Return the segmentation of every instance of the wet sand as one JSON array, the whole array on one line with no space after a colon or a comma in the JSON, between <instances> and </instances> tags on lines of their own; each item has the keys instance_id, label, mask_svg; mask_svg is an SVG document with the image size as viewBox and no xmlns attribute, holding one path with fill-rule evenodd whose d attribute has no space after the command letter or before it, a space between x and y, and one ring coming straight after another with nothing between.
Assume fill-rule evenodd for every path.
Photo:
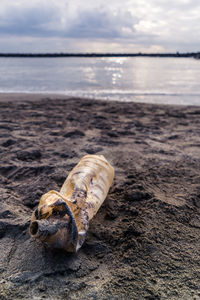
<instances>
[{"instance_id":1,"label":"wet sand","mask_svg":"<svg viewBox=\"0 0 200 300\"><path fill-rule=\"evenodd\" d=\"M200 299L199 259L200 199L200 107L168 106L130 103L108 102L43 95L0 95L0 254L0 299L137 299ZM37 205L42 194L52 189L59 190L69 172L82 156L89 154L103 154L115 168L116 174L113 185L105 202L91 223L85 244L77 254L72 254L46 249L39 243L30 238L28 230L32 211Z\"/></svg>"}]
</instances>

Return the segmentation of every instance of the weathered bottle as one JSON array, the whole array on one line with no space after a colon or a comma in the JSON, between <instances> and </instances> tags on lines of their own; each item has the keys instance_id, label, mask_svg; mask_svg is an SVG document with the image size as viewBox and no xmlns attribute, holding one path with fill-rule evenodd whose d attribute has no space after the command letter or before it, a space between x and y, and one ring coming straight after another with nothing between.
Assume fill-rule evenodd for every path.
<instances>
[{"instance_id":1,"label":"weathered bottle","mask_svg":"<svg viewBox=\"0 0 200 300\"><path fill-rule=\"evenodd\" d=\"M37 209L33 212L30 227L30 232L31 236L54 248L60 248L70 252L76 252L82 245L85 239L89 224L89 222L94 216L104 201L114 178L114 169L102 155L85 155L80 161L72 170L65 181L59 192L52 190L42 196Z\"/></svg>"}]
</instances>

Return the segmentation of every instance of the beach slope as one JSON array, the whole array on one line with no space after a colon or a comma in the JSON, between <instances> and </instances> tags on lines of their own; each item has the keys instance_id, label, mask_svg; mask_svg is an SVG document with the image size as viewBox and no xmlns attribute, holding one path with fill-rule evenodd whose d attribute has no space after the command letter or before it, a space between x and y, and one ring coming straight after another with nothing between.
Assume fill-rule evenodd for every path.
<instances>
[{"instance_id":1,"label":"beach slope","mask_svg":"<svg viewBox=\"0 0 200 300\"><path fill-rule=\"evenodd\" d=\"M169 106L113 102L66 98L57 96L51 97L43 95L12 95L10 102L9 95L0 95L0 263L0 299L138 299L200 299L199 288L200 281L198 275L200 256L199 249L200 215L200 107ZM32 211L38 204L41 195L52 189L59 190L71 169L85 154L103 154L115 169L115 180L105 202L91 223L85 244L77 254L71 254L45 249L43 245L31 238L28 231Z\"/></svg>"}]
</instances>

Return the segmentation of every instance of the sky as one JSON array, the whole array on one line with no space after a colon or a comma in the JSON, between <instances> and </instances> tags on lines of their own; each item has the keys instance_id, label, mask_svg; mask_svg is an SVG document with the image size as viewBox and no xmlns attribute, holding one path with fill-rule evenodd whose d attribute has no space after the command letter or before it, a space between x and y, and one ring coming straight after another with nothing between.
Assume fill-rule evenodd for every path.
<instances>
[{"instance_id":1,"label":"sky","mask_svg":"<svg viewBox=\"0 0 200 300\"><path fill-rule=\"evenodd\" d=\"M185 52L200 51L200 0L80 0L0 0L0 52L47 52L51 53L54 52L124 52Z\"/></svg>"}]
</instances>

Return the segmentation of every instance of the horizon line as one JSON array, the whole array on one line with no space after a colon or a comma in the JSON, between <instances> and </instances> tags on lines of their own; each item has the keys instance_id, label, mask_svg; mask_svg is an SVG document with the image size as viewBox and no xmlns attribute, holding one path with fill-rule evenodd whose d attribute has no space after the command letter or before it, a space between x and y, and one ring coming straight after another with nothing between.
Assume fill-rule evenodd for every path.
<instances>
[{"instance_id":1,"label":"horizon line","mask_svg":"<svg viewBox=\"0 0 200 300\"><path fill-rule=\"evenodd\" d=\"M98 52L56 52L52 53L46 52L34 52L36 53L28 52L0 52L0 57L71 57L122 57L132 57L141 56L162 57L189 57L200 58L200 51L196 52L181 52L177 51L175 52L154 53L137 52L135 53L129 53L131 52L126 53L118 52L119 53L111 52L106 52L102 53Z\"/></svg>"}]
</instances>

